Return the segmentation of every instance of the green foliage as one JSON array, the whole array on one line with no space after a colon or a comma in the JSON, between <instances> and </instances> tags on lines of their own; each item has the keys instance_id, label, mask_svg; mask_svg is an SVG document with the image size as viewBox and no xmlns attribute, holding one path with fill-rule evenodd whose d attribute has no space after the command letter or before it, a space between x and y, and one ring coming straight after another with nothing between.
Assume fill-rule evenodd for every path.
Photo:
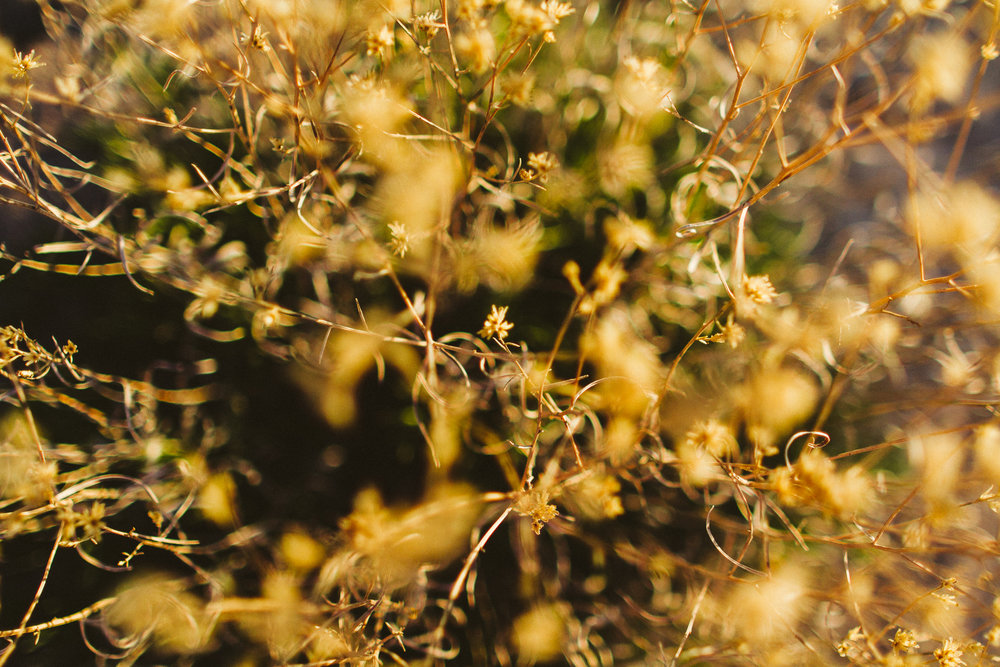
<instances>
[{"instance_id":1,"label":"green foliage","mask_svg":"<svg viewBox=\"0 0 1000 667\"><path fill-rule=\"evenodd\" d=\"M0 200L7 212L0 297L0 545L30 565L27 578L4 567L0 663L75 662L88 650L100 660L186 664L792 664L970 664L1000 658L1000 596L992 575L1000 478L1000 359L995 323L1000 304L1000 202L995 191L997 3L899 0L840 5L820 0L688 3L504 0L319 2L314 0L39 2L52 40L25 54L0 43Z\"/></svg>"}]
</instances>

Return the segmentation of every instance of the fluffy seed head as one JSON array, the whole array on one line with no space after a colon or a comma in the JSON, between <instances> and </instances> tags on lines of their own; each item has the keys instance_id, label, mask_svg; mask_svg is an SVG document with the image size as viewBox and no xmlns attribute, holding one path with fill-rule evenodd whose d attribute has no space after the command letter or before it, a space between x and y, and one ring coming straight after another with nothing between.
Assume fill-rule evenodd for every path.
<instances>
[{"instance_id":1,"label":"fluffy seed head","mask_svg":"<svg viewBox=\"0 0 1000 667\"><path fill-rule=\"evenodd\" d=\"M908 54L908 59L913 67L913 79L910 103L914 111L924 111L936 100L952 103L958 101L966 86L968 75L972 65L972 55L968 45L959 33L949 31L915 37Z\"/></svg>"}]
</instances>

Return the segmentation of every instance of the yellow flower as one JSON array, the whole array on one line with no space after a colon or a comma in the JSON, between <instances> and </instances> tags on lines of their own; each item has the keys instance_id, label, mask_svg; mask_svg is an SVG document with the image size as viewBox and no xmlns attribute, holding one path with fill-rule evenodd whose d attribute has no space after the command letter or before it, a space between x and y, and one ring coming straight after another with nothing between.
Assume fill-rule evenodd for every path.
<instances>
[{"instance_id":1,"label":"yellow flower","mask_svg":"<svg viewBox=\"0 0 1000 667\"><path fill-rule=\"evenodd\" d=\"M772 302L778 294L767 275L757 275L753 276L745 276L743 283L744 292L749 300L757 304L768 304Z\"/></svg>"},{"instance_id":2,"label":"yellow flower","mask_svg":"<svg viewBox=\"0 0 1000 667\"><path fill-rule=\"evenodd\" d=\"M411 238L404 223L394 222L389 225L389 229L391 234L390 248L394 254L401 258L405 256L411 245Z\"/></svg>"},{"instance_id":3,"label":"yellow flower","mask_svg":"<svg viewBox=\"0 0 1000 667\"><path fill-rule=\"evenodd\" d=\"M432 11L420 15L415 18L413 23L415 28L426 33L428 39L432 39L444 25L441 21L441 15L439 11Z\"/></svg>"},{"instance_id":4,"label":"yellow flower","mask_svg":"<svg viewBox=\"0 0 1000 667\"><path fill-rule=\"evenodd\" d=\"M523 179L528 181L536 179L543 183L547 182L549 173L553 171L559 167L559 162L557 157L553 154L549 152L543 152L541 153L528 153L528 169L521 169L519 174Z\"/></svg>"},{"instance_id":5,"label":"yellow flower","mask_svg":"<svg viewBox=\"0 0 1000 667\"><path fill-rule=\"evenodd\" d=\"M891 645L895 653L908 654L917 651L918 643L913 632L899 628L896 632L891 642Z\"/></svg>"},{"instance_id":6,"label":"yellow flower","mask_svg":"<svg viewBox=\"0 0 1000 667\"><path fill-rule=\"evenodd\" d=\"M514 324L506 321L507 306L498 308L496 305L492 305L491 311L478 334L484 338L489 339L494 337L501 341L504 340Z\"/></svg>"},{"instance_id":7,"label":"yellow flower","mask_svg":"<svg viewBox=\"0 0 1000 667\"><path fill-rule=\"evenodd\" d=\"M12 65L14 78L28 78L30 70L43 66L44 64L39 61L35 54L35 50L31 50L28 54L23 54L15 50L15 57Z\"/></svg>"},{"instance_id":8,"label":"yellow flower","mask_svg":"<svg viewBox=\"0 0 1000 667\"><path fill-rule=\"evenodd\" d=\"M962 657L964 651L961 643L952 638L948 638L943 642L942 646L934 651L934 656L942 667L962 667L966 664Z\"/></svg>"},{"instance_id":9,"label":"yellow flower","mask_svg":"<svg viewBox=\"0 0 1000 667\"><path fill-rule=\"evenodd\" d=\"M521 496L515 505L515 510L519 515L530 518L532 522L531 526L534 533L539 535L544 525L560 514L555 505L549 503L550 497L550 491L536 488Z\"/></svg>"},{"instance_id":10,"label":"yellow flower","mask_svg":"<svg viewBox=\"0 0 1000 667\"><path fill-rule=\"evenodd\" d=\"M394 36L393 31L388 25L384 25L376 32L371 32L367 33L365 42L366 44L366 55L372 56L378 54L384 50L388 50L392 48L394 44Z\"/></svg>"}]
</instances>

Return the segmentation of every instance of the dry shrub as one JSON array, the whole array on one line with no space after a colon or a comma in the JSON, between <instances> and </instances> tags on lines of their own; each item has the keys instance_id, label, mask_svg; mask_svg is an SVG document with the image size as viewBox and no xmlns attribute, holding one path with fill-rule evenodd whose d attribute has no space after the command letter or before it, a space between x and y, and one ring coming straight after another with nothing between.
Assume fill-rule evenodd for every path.
<instances>
[{"instance_id":1,"label":"dry shrub","mask_svg":"<svg viewBox=\"0 0 1000 667\"><path fill-rule=\"evenodd\" d=\"M981 3L793 0L688 4L485 0L332 3L313 0L186 2L38 2L51 39L24 53L0 41L0 200L13 217L4 240L2 298L64 319L55 338L4 313L0 341L4 412L0 440L0 540L30 553L33 578L3 603L5 661L71 663L73 623L98 660L260 664L875 664L983 664L1000 656L995 529L1000 503L1000 358L995 324L1000 295L996 161L998 4ZM74 296L66 317L30 290L56 277L69 286L104 281L153 309L89 320L110 297ZM123 372L115 346L76 349L93 328L121 326L142 354Z\"/></svg>"}]
</instances>

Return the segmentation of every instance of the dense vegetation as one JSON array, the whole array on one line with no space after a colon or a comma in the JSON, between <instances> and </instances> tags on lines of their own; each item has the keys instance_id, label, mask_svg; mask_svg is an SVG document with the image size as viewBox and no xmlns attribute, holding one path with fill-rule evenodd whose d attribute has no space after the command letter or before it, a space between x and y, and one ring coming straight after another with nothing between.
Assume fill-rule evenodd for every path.
<instances>
[{"instance_id":1,"label":"dense vegetation","mask_svg":"<svg viewBox=\"0 0 1000 667\"><path fill-rule=\"evenodd\" d=\"M995 581L1000 483L1000 228L997 39L1000 3L937 0L622 2L538 0L152 0L38 1L47 37L30 46L0 42L0 397L1 664L358 665L987 664L1000 658L1000 582Z\"/></svg>"}]
</instances>

